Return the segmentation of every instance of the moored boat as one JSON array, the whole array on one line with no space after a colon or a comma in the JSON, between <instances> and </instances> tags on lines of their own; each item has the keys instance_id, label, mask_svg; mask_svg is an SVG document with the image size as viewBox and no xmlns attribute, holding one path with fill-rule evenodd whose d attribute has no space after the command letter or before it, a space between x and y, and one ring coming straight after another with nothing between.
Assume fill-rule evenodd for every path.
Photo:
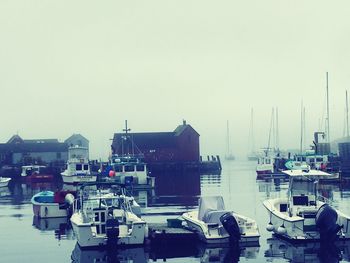
<instances>
[{"instance_id":1,"label":"moored boat","mask_svg":"<svg viewBox=\"0 0 350 263\"><path fill-rule=\"evenodd\" d=\"M69 148L68 152L68 156L67 167L65 171L61 173L62 177L64 183L71 184L86 182L96 182L97 176L92 174L90 170L90 166L88 158L88 149L77 145Z\"/></svg>"},{"instance_id":2,"label":"moored boat","mask_svg":"<svg viewBox=\"0 0 350 263\"><path fill-rule=\"evenodd\" d=\"M265 200L263 204L267 210L269 215L269 222L267 226L267 230L272 232L277 235L292 241L311 241L318 240L327 242L331 242L336 239L350 239L350 216L334 208L326 202L317 196L317 190L318 181L328 174L318 170L289 170L284 172L289 176L290 180L288 195L287 197L283 197Z\"/></svg>"},{"instance_id":3,"label":"moored boat","mask_svg":"<svg viewBox=\"0 0 350 263\"><path fill-rule=\"evenodd\" d=\"M198 210L187 212L182 215L188 227L198 233L199 237L203 242L215 244L219 244L233 242L238 242L247 244L252 243L258 243L260 235L256 222L250 218L231 211L225 210L224 203L222 196L207 196L199 198L199 206Z\"/></svg>"},{"instance_id":4,"label":"moored boat","mask_svg":"<svg viewBox=\"0 0 350 263\"><path fill-rule=\"evenodd\" d=\"M42 165L24 165L26 166L22 166L22 168L21 177L25 180L29 182L41 182L52 181L54 177L52 173L48 171L48 169L46 166Z\"/></svg>"},{"instance_id":5,"label":"moored boat","mask_svg":"<svg viewBox=\"0 0 350 263\"><path fill-rule=\"evenodd\" d=\"M69 210L74 201L74 196L72 193L64 191L53 192L51 191L44 191L36 194L32 197L31 201L33 208L34 215L40 218L46 218L67 217L69 214Z\"/></svg>"},{"instance_id":6,"label":"moored boat","mask_svg":"<svg viewBox=\"0 0 350 263\"><path fill-rule=\"evenodd\" d=\"M104 246L119 247L135 245L142 245L148 232L147 223L135 214L132 209L130 202L130 198L126 197L124 190L123 193L119 195L101 194L94 197L91 196L86 199L80 197L80 205L75 206L76 208L70 220L79 245L84 248Z\"/></svg>"}]
</instances>

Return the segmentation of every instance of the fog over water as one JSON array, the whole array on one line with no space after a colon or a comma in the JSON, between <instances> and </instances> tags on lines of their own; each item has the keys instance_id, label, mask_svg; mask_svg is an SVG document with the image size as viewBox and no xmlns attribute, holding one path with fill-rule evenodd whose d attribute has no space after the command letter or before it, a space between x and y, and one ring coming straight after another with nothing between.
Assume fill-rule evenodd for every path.
<instances>
[{"instance_id":1,"label":"fog over water","mask_svg":"<svg viewBox=\"0 0 350 263\"><path fill-rule=\"evenodd\" d=\"M306 140L311 142L313 131L319 129L319 122L324 123L326 72L329 72L331 139L342 137L344 128L345 90L350 87L350 21L348 17L349 1L302 0L292 1L263 0L233 1L183 0L175 1L162 0L145 1L40 1L6 0L0 2L0 92L1 96L0 111L0 142L5 142L16 132L25 139L38 138L58 138L63 141L73 133L81 133L90 140L90 149L92 158L107 157L113 132L120 132L126 118L134 132L153 131L172 131L185 119L201 134L201 154L221 154L225 151L226 120L230 120L232 145L234 153L243 157L247 151L249 138L250 108L254 107L256 147L264 147L267 143L272 107L278 107L280 143L281 148L298 148L300 138L300 106L302 99L306 109Z\"/></svg>"}]
</instances>

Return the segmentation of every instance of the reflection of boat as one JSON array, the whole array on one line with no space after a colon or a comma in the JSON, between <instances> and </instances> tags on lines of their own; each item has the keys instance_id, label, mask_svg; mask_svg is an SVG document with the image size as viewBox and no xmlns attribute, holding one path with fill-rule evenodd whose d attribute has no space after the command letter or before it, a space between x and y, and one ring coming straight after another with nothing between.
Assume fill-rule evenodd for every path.
<instances>
[{"instance_id":1,"label":"reflection of boat","mask_svg":"<svg viewBox=\"0 0 350 263\"><path fill-rule=\"evenodd\" d=\"M52 181L54 177L53 174L51 174L46 166L42 165L25 165L27 166L22 166L22 168L21 177L26 180L32 182Z\"/></svg>"},{"instance_id":2,"label":"reflection of boat","mask_svg":"<svg viewBox=\"0 0 350 263\"><path fill-rule=\"evenodd\" d=\"M239 262L240 258L251 259L256 258L259 252L259 247L236 247L228 245L226 246L216 246L200 245L199 248L198 257L200 257L200 262L235 262Z\"/></svg>"},{"instance_id":3,"label":"reflection of boat","mask_svg":"<svg viewBox=\"0 0 350 263\"><path fill-rule=\"evenodd\" d=\"M186 222L188 227L197 232L201 240L207 243L216 243L216 244L233 242L239 241L243 243L258 243L260 236L256 222L249 218L231 211L225 210L223 198L220 196L208 196L206 197L201 197L199 201L199 206L198 210L185 213L182 216Z\"/></svg>"},{"instance_id":4,"label":"reflection of boat","mask_svg":"<svg viewBox=\"0 0 350 263\"><path fill-rule=\"evenodd\" d=\"M99 249L92 250L92 249L87 250L83 250L77 243L71 255L72 263L84 263L107 262L118 262L123 263L121 262L129 263L134 262L141 263L145 262L145 263L149 261L148 255L143 247L132 248L117 250L113 249L109 250Z\"/></svg>"},{"instance_id":5,"label":"reflection of boat","mask_svg":"<svg viewBox=\"0 0 350 263\"><path fill-rule=\"evenodd\" d=\"M70 220L71 220L72 226L77 238L78 242L81 247L91 247L107 245L114 247L133 245L140 245L144 243L144 240L147 234L147 226L146 222L137 216L133 211L130 203L131 199L125 193L122 188L122 194L118 195L105 194L94 197L90 197L87 199L80 198L80 208L75 210Z\"/></svg>"},{"instance_id":6,"label":"reflection of boat","mask_svg":"<svg viewBox=\"0 0 350 263\"><path fill-rule=\"evenodd\" d=\"M33 216L33 226L39 230L42 231L54 231L57 239L72 239L73 233L70 225L67 219L68 218L63 217L57 218L39 218L35 216Z\"/></svg>"},{"instance_id":7,"label":"reflection of boat","mask_svg":"<svg viewBox=\"0 0 350 263\"><path fill-rule=\"evenodd\" d=\"M74 201L74 197L71 193L63 191L54 192L50 191L44 191L36 194L32 197L31 202L33 206L33 211L35 216L42 218L67 217L68 216L70 207Z\"/></svg>"},{"instance_id":8,"label":"reflection of boat","mask_svg":"<svg viewBox=\"0 0 350 263\"><path fill-rule=\"evenodd\" d=\"M85 182L95 182L97 178L96 175L92 175L90 169L88 158L88 148L76 145L76 146L69 147L68 152L68 158L67 167L65 171L61 173L62 177L64 183L72 183L70 184Z\"/></svg>"},{"instance_id":9,"label":"reflection of boat","mask_svg":"<svg viewBox=\"0 0 350 263\"><path fill-rule=\"evenodd\" d=\"M0 187L4 187L8 186L8 184L11 179L12 178L0 177Z\"/></svg>"},{"instance_id":10,"label":"reflection of boat","mask_svg":"<svg viewBox=\"0 0 350 263\"><path fill-rule=\"evenodd\" d=\"M336 238L346 239L350 238L350 217L339 211L333 208L325 202L319 200L317 194L317 185L318 179L324 175L324 172L316 170L290 170L284 171L290 178L288 197L264 200L263 204L268 211L270 220L267 226L267 230L291 240L319 240L332 242Z\"/></svg>"},{"instance_id":11,"label":"reflection of boat","mask_svg":"<svg viewBox=\"0 0 350 263\"><path fill-rule=\"evenodd\" d=\"M340 241L330 244L325 245L319 242L295 243L292 244L285 240L280 239L275 237L276 238L270 238L266 241L269 246L268 250L265 251L265 257L272 258L283 258L288 260L291 262L338 262L341 260L349 260L350 250L350 241Z\"/></svg>"}]
</instances>

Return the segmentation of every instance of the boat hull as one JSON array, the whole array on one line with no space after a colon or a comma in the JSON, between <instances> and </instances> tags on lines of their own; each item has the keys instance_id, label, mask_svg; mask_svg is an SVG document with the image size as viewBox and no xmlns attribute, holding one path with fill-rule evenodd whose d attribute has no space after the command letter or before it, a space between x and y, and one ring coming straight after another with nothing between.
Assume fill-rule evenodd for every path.
<instances>
[{"instance_id":1,"label":"boat hull","mask_svg":"<svg viewBox=\"0 0 350 263\"><path fill-rule=\"evenodd\" d=\"M9 178L1 178L0 181L0 187L4 187L8 186L9 182L11 179Z\"/></svg>"},{"instance_id":2,"label":"boat hull","mask_svg":"<svg viewBox=\"0 0 350 263\"><path fill-rule=\"evenodd\" d=\"M263 202L264 207L266 208L269 214L269 218L270 220L267 228L276 235L292 242L316 241L320 241L320 234L317 229L316 224L315 217L309 217L293 216L289 216L279 211L278 208L281 204L287 204L289 200L281 198L276 199L270 199ZM336 236L340 239L350 239L350 217L349 217L337 210L336 211L338 216L337 223L338 225L343 226L342 231ZM318 206L314 208L317 211L323 204L321 201Z\"/></svg>"},{"instance_id":3,"label":"boat hull","mask_svg":"<svg viewBox=\"0 0 350 263\"><path fill-rule=\"evenodd\" d=\"M79 213L74 213L71 218L72 227L77 239L79 246L83 248L88 248L106 246L108 241L106 234L96 234L96 228L100 226L92 223L82 223L81 214ZM140 222L136 223L133 223L131 231L125 230L121 230L118 237L116 246L124 247L127 246L134 246L143 245L145 239L146 233L146 222Z\"/></svg>"},{"instance_id":4,"label":"boat hull","mask_svg":"<svg viewBox=\"0 0 350 263\"><path fill-rule=\"evenodd\" d=\"M97 176L93 175L69 175L61 174L62 176L63 182L67 184L74 184L88 182L96 182L97 178Z\"/></svg>"},{"instance_id":5,"label":"boat hull","mask_svg":"<svg viewBox=\"0 0 350 263\"><path fill-rule=\"evenodd\" d=\"M63 217L67 217L68 215L67 209L63 208L60 208L60 205L57 203L33 203L33 209L34 215L40 218L52 218Z\"/></svg>"},{"instance_id":6,"label":"boat hull","mask_svg":"<svg viewBox=\"0 0 350 263\"><path fill-rule=\"evenodd\" d=\"M182 214L182 218L186 221L188 228L197 233L200 240L208 244L226 244L230 242L230 237L228 233L223 229L220 230L219 228L209 230L204 222L197 220L189 213ZM256 233L247 233L241 234L239 243L246 245L252 244L258 244L259 242L260 235L258 231L253 231Z\"/></svg>"}]
</instances>

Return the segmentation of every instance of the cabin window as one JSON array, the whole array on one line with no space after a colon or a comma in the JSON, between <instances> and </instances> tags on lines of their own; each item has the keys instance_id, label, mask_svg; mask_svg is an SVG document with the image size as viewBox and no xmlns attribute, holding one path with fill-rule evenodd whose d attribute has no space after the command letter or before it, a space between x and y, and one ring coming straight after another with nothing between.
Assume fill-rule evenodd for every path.
<instances>
[{"instance_id":1,"label":"cabin window","mask_svg":"<svg viewBox=\"0 0 350 263\"><path fill-rule=\"evenodd\" d=\"M315 159L314 158L310 158L309 162L314 163L315 161Z\"/></svg>"},{"instance_id":2,"label":"cabin window","mask_svg":"<svg viewBox=\"0 0 350 263\"><path fill-rule=\"evenodd\" d=\"M125 165L124 168L125 172L133 172L134 170L134 166L132 165Z\"/></svg>"},{"instance_id":3,"label":"cabin window","mask_svg":"<svg viewBox=\"0 0 350 263\"><path fill-rule=\"evenodd\" d=\"M89 168L88 164L84 164L84 170L88 170Z\"/></svg>"},{"instance_id":4,"label":"cabin window","mask_svg":"<svg viewBox=\"0 0 350 263\"><path fill-rule=\"evenodd\" d=\"M106 229L105 225L101 225L101 233L104 234L106 233Z\"/></svg>"},{"instance_id":5,"label":"cabin window","mask_svg":"<svg viewBox=\"0 0 350 263\"><path fill-rule=\"evenodd\" d=\"M82 170L82 165L80 164L76 164L76 170Z\"/></svg>"},{"instance_id":6,"label":"cabin window","mask_svg":"<svg viewBox=\"0 0 350 263\"><path fill-rule=\"evenodd\" d=\"M116 172L122 172L123 170L122 171L122 166L114 166L115 173Z\"/></svg>"},{"instance_id":7,"label":"cabin window","mask_svg":"<svg viewBox=\"0 0 350 263\"><path fill-rule=\"evenodd\" d=\"M145 171L145 166L143 165L136 165L136 171Z\"/></svg>"},{"instance_id":8,"label":"cabin window","mask_svg":"<svg viewBox=\"0 0 350 263\"><path fill-rule=\"evenodd\" d=\"M105 222L105 213L101 213L101 222Z\"/></svg>"},{"instance_id":9,"label":"cabin window","mask_svg":"<svg viewBox=\"0 0 350 263\"><path fill-rule=\"evenodd\" d=\"M97 211L95 214L95 222L98 222L100 220L99 215L99 214Z\"/></svg>"},{"instance_id":10,"label":"cabin window","mask_svg":"<svg viewBox=\"0 0 350 263\"><path fill-rule=\"evenodd\" d=\"M258 158L258 164L260 164L260 160Z\"/></svg>"},{"instance_id":11,"label":"cabin window","mask_svg":"<svg viewBox=\"0 0 350 263\"><path fill-rule=\"evenodd\" d=\"M323 158L316 158L316 162L323 162Z\"/></svg>"},{"instance_id":12,"label":"cabin window","mask_svg":"<svg viewBox=\"0 0 350 263\"><path fill-rule=\"evenodd\" d=\"M270 164L271 163L270 159L266 159L266 164Z\"/></svg>"}]
</instances>

